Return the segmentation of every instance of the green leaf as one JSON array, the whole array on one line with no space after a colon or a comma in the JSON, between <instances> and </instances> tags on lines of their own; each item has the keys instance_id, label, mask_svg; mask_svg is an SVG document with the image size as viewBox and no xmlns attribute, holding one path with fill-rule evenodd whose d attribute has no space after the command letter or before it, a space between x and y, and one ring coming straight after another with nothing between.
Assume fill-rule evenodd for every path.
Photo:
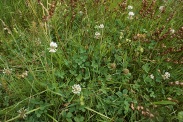
<instances>
[{"instance_id":1,"label":"green leaf","mask_svg":"<svg viewBox=\"0 0 183 122\"><path fill-rule=\"evenodd\" d=\"M120 97L123 95L119 90L118 92L115 93Z\"/></svg>"},{"instance_id":2,"label":"green leaf","mask_svg":"<svg viewBox=\"0 0 183 122\"><path fill-rule=\"evenodd\" d=\"M178 118L180 122L183 122L183 111L180 111L178 114L177 118Z\"/></svg>"},{"instance_id":3,"label":"green leaf","mask_svg":"<svg viewBox=\"0 0 183 122\"><path fill-rule=\"evenodd\" d=\"M82 79L82 75L80 73L76 78L77 81L81 81Z\"/></svg>"},{"instance_id":4,"label":"green leaf","mask_svg":"<svg viewBox=\"0 0 183 122\"><path fill-rule=\"evenodd\" d=\"M66 118L67 122L73 122L71 118L67 118L67 120Z\"/></svg>"},{"instance_id":5,"label":"green leaf","mask_svg":"<svg viewBox=\"0 0 183 122\"><path fill-rule=\"evenodd\" d=\"M149 64L146 63L146 64L142 66L142 68L147 74L149 72L150 68L149 69Z\"/></svg>"},{"instance_id":6,"label":"green leaf","mask_svg":"<svg viewBox=\"0 0 183 122\"><path fill-rule=\"evenodd\" d=\"M71 118L73 116L71 112L68 112L66 116L67 118Z\"/></svg>"},{"instance_id":7,"label":"green leaf","mask_svg":"<svg viewBox=\"0 0 183 122\"><path fill-rule=\"evenodd\" d=\"M62 72L57 71L55 74L56 76L63 79L65 74L66 73Z\"/></svg>"},{"instance_id":8,"label":"green leaf","mask_svg":"<svg viewBox=\"0 0 183 122\"><path fill-rule=\"evenodd\" d=\"M123 92L123 94L128 94L128 90L126 89L124 89Z\"/></svg>"},{"instance_id":9,"label":"green leaf","mask_svg":"<svg viewBox=\"0 0 183 122\"><path fill-rule=\"evenodd\" d=\"M153 104L160 105L175 105L177 103L170 101L156 101L158 102L153 102Z\"/></svg>"}]
</instances>

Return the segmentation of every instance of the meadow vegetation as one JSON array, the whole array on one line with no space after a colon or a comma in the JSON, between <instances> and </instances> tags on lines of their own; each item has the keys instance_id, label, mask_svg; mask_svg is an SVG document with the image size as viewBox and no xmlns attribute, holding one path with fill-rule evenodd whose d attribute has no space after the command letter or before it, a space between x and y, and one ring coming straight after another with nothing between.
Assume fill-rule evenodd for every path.
<instances>
[{"instance_id":1,"label":"meadow vegetation","mask_svg":"<svg viewBox=\"0 0 183 122\"><path fill-rule=\"evenodd\" d=\"M183 122L183 36L183 0L0 0L0 103L0 122L52 122L120 122L148 122L152 121L165 122Z\"/></svg>"}]
</instances>

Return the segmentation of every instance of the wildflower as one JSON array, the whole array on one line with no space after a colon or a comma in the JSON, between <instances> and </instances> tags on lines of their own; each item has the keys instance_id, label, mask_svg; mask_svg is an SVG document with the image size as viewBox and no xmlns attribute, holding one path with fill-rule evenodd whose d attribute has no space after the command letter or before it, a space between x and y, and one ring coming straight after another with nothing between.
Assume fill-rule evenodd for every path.
<instances>
[{"instance_id":1,"label":"wildflower","mask_svg":"<svg viewBox=\"0 0 183 122\"><path fill-rule=\"evenodd\" d=\"M131 109L134 110L135 110L133 102L131 105Z\"/></svg>"},{"instance_id":2,"label":"wildflower","mask_svg":"<svg viewBox=\"0 0 183 122\"><path fill-rule=\"evenodd\" d=\"M151 79L154 79L154 75L152 73L150 76Z\"/></svg>"},{"instance_id":3,"label":"wildflower","mask_svg":"<svg viewBox=\"0 0 183 122\"><path fill-rule=\"evenodd\" d=\"M163 74L162 76L164 80L167 79L169 79L170 75L170 73L169 72L165 72L164 76Z\"/></svg>"},{"instance_id":4,"label":"wildflower","mask_svg":"<svg viewBox=\"0 0 183 122\"><path fill-rule=\"evenodd\" d=\"M135 16L134 12L129 12L128 15L128 19L133 19L134 14Z\"/></svg>"},{"instance_id":5,"label":"wildflower","mask_svg":"<svg viewBox=\"0 0 183 122\"><path fill-rule=\"evenodd\" d=\"M57 44L55 42L51 42L50 44L50 48L48 48L49 50L49 52L55 53L57 51L56 47L57 49Z\"/></svg>"},{"instance_id":6,"label":"wildflower","mask_svg":"<svg viewBox=\"0 0 183 122\"><path fill-rule=\"evenodd\" d=\"M163 12L165 8L165 6L160 6L159 9L162 13Z\"/></svg>"},{"instance_id":7,"label":"wildflower","mask_svg":"<svg viewBox=\"0 0 183 122\"><path fill-rule=\"evenodd\" d=\"M134 12L129 12L128 15L130 16L134 16L135 15Z\"/></svg>"},{"instance_id":8,"label":"wildflower","mask_svg":"<svg viewBox=\"0 0 183 122\"><path fill-rule=\"evenodd\" d=\"M28 71L26 71L22 73L21 76L22 78L26 78L24 77L28 76Z\"/></svg>"},{"instance_id":9,"label":"wildflower","mask_svg":"<svg viewBox=\"0 0 183 122\"><path fill-rule=\"evenodd\" d=\"M130 10L133 9L133 6L128 5L128 7L126 7Z\"/></svg>"},{"instance_id":10,"label":"wildflower","mask_svg":"<svg viewBox=\"0 0 183 122\"><path fill-rule=\"evenodd\" d=\"M140 51L138 52L143 53L144 52L144 48L140 46L138 48L137 46L137 51Z\"/></svg>"},{"instance_id":11,"label":"wildflower","mask_svg":"<svg viewBox=\"0 0 183 122\"><path fill-rule=\"evenodd\" d=\"M83 11L79 11L79 14L82 15L83 15Z\"/></svg>"},{"instance_id":12,"label":"wildflower","mask_svg":"<svg viewBox=\"0 0 183 122\"><path fill-rule=\"evenodd\" d=\"M173 34L175 33L175 30L174 29L170 29L170 33Z\"/></svg>"},{"instance_id":13,"label":"wildflower","mask_svg":"<svg viewBox=\"0 0 183 122\"><path fill-rule=\"evenodd\" d=\"M95 32L95 38L98 39L100 38L101 34L99 32Z\"/></svg>"},{"instance_id":14,"label":"wildflower","mask_svg":"<svg viewBox=\"0 0 183 122\"><path fill-rule=\"evenodd\" d=\"M80 94L81 90L81 86L78 84L74 84L72 87L72 92L75 94Z\"/></svg>"},{"instance_id":15,"label":"wildflower","mask_svg":"<svg viewBox=\"0 0 183 122\"><path fill-rule=\"evenodd\" d=\"M101 23L98 27L98 28L103 29L104 27L103 23L102 25Z\"/></svg>"},{"instance_id":16,"label":"wildflower","mask_svg":"<svg viewBox=\"0 0 183 122\"><path fill-rule=\"evenodd\" d=\"M183 86L183 82L179 82L181 83L179 84Z\"/></svg>"},{"instance_id":17,"label":"wildflower","mask_svg":"<svg viewBox=\"0 0 183 122\"><path fill-rule=\"evenodd\" d=\"M179 85L181 83L179 81L175 81L175 85Z\"/></svg>"},{"instance_id":18,"label":"wildflower","mask_svg":"<svg viewBox=\"0 0 183 122\"><path fill-rule=\"evenodd\" d=\"M124 37L124 33L122 32L120 32L120 36L119 39L122 39Z\"/></svg>"},{"instance_id":19,"label":"wildflower","mask_svg":"<svg viewBox=\"0 0 183 122\"><path fill-rule=\"evenodd\" d=\"M144 111L140 112L144 115L146 115L146 112Z\"/></svg>"},{"instance_id":20,"label":"wildflower","mask_svg":"<svg viewBox=\"0 0 183 122\"><path fill-rule=\"evenodd\" d=\"M116 63L111 63L110 65L111 69L115 70L116 68Z\"/></svg>"},{"instance_id":21,"label":"wildflower","mask_svg":"<svg viewBox=\"0 0 183 122\"><path fill-rule=\"evenodd\" d=\"M9 75L12 73L12 69L6 68L8 69L4 68L3 73Z\"/></svg>"},{"instance_id":22,"label":"wildflower","mask_svg":"<svg viewBox=\"0 0 183 122\"><path fill-rule=\"evenodd\" d=\"M123 68L123 73L125 74L129 74L130 73L129 69L125 68L124 70Z\"/></svg>"},{"instance_id":23,"label":"wildflower","mask_svg":"<svg viewBox=\"0 0 183 122\"><path fill-rule=\"evenodd\" d=\"M169 82L170 86L171 85L175 84L173 82Z\"/></svg>"},{"instance_id":24,"label":"wildflower","mask_svg":"<svg viewBox=\"0 0 183 122\"><path fill-rule=\"evenodd\" d=\"M125 39L127 40L125 41L130 43L132 41L129 39Z\"/></svg>"},{"instance_id":25,"label":"wildflower","mask_svg":"<svg viewBox=\"0 0 183 122\"><path fill-rule=\"evenodd\" d=\"M26 114L28 110L23 107L24 108L22 108L16 112L20 113L19 114L19 117L24 119L28 116Z\"/></svg>"},{"instance_id":26,"label":"wildflower","mask_svg":"<svg viewBox=\"0 0 183 122\"><path fill-rule=\"evenodd\" d=\"M93 28L99 29L103 29L104 28L104 24L99 24L101 25L97 25Z\"/></svg>"},{"instance_id":27,"label":"wildflower","mask_svg":"<svg viewBox=\"0 0 183 122\"><path fill-rule=\"evenodd\" d=\"M139 106L137 106L137 110L140 111L141 107Z\"/></svg>"},{"instance_id":28,"label":"wildflower","mask_svg":"<svg viewBox=\"0 0 183 122\"><path fill-rule=\"evenodd\" d=\"M152 118L154 117L154 116L151 112L149 116Z\"/></svg>"}]
</instances>

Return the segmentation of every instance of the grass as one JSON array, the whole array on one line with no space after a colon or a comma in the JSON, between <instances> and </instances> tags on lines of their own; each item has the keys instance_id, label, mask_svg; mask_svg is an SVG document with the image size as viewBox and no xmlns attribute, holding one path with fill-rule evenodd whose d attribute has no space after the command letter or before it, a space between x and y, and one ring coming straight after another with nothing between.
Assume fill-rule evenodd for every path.
<instances>
[{"instance_id":1,"label":"grass","mask_svg":"<svg viewBox=\"0 0 183 122\"><path fill-rule=\"evenodd\" d=\"M67 122L78 122L87 121L108 122L137 121L141 122L152 121L175 121L182 122L183 114L183 97L183 77L183 16L181 12L183 4L182 0L164 2L159 0L155 1L137 1L131 0L126 2L119 0L114 2L101 0L102 1L84 0L65 0L55 1L47 0L43 1L29 0L25 1L17 0L9 0L7 1L0 1L0 29L0 97L0 121L4 122L8 122L12 121L17 122L21 121L32 122L40 121ZM50 42L55 42L57 46L50 47ZM128 16L129 12L133 12L134 16ZM128 5L134 6L130 11ZM50 52L50 48L57 52ZM159 6L163 6L161 11Z\"/></svg>"}]
</instances>

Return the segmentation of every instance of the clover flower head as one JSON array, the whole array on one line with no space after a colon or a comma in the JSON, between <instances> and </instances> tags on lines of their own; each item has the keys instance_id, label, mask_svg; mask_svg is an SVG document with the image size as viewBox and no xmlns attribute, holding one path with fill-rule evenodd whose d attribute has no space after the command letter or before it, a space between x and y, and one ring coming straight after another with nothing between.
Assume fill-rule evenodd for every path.
<instances>
[{"instance_id":1,"label":"clover flower head","mask_svg":"<svg viewBox=\"0 0 183 122\"><path fill-rule=\"evenodd\" d=\"M127 40L125 41L130 43L132 41L129 39L125 39Z\"/></svg>"},{"instance_id":2,"label":"clover flower head","mask_svg":"<svg viewBox=\"0 0 183 122\"><path fill-rule=\"evenodd\" d=\"M100 24L98 27L98 28L103 29L104 28L104 24Z\"/></svg>"},{"instance_id":3,"label":"clover flower head","mask_svg":"<svg viewBox=\"0 0 183 122\"><path fill-rule=\"evenodd\" d=\"M80 94L81 90L81 86L78 84L74 84L72 87L72 92L75 94Z\"/></svg>"},{"instance_id":4,"label":"clover flower head","mask_svg":"<svg viewBox=\"0 0 183 122\"><path fill-rule=\"evenodd\" d=\"M53 42L50 43L50 48L48 48L49 50L49 52L54 53L58 50L56 48L58 47L57 44L58 43Z\"/></svg>"},{"instance_id":5,"label":"clover flower head","mask_svg":"<svg viewBox=\"0 0 183 122\"><path fill-rule=\"evenodd\" d=\"M134 12L129 12L128 15L130 16L134 16L135 15Z\"/></svg>"},{"instance_id":6,"label":"clover flower head","mask_svg":"<svg viewBox=\"0 0 183 122\"><path fill-rule=\"evenodd\" d=\"M24 119L28 116L26 115L28 110L23 107L24 108L22 108L16 112L20 113L19 114L19 117Z\"/></svg>"},{"instance_id":7,"label":"clover flower head","mask_svg":"<svg viewBox=\"0 0 183 122\"><path fill-rule=\"evenodd\" d=\"M24 77L28 76L28 71L26 71L22 73L21 76L22 78L26 78Z\"/></svg>"},{"instance_id":8,"label":"clover flower head","mask_svg":"<svg viewBox=\"0 0 183 122\"><path fill-rule=\"evenodd\" d=\"M6 68L4 68L3 73L9 75L12 73L12 69Z\"/></svg>"},{"instance_id":9,"label":"clover flower head","mask_svg":"<svg viewBox=\"0 0 183 122\"><path fill-rule=\"evenodd\" d=\"M173 34L175 33L175 30L174 29L170 29L170 33Z\"/></svg>"},{"instance_id":10,"label":"clover flower head","mask_svg":"<svg viewBox=\"0 0 183 122\"><path fill-rule=\"evenodd\" d=\"M152 73L150 76L151 79L154 79L154 75Z\"/></svg>"},{"instance_id":11,"label":"clover flower head","mask_svg":"<svg viewBox=\"0 0 183 122\"><path fill-rule=\"evenodd\" d=\"M133 6L129 5L128 6L127 8L130 10L133 9Z\"/></svg>"},{"instance_id":12,"label":"clover flower head","mask_svg":"<svg viewBox=\"0 0 183 122\"><path fill-rule=\"evenodd\" d=\"M57 48L57 44L55 42L51 42L50 45L51 48Z\"/></svg>"},{"instance_id":13,"label":"clover flower head","mask_svg":"<svg viewBox=\"0 0 183 122\"><path fill-rule=\"evenodd\" d=\"M162 76L164 80L171 78L170 77L170 73L169 72L165 72L164 76L163 74Z\"/></svg>"},{"instance_id":14,"label":"clover flower head","mask_svg":"<svg viewBox=\"0 0 183 122\"><path fill-rule=\"evenodd\" d=\"M95 32L95 36L93 36L97 39L99 39L101 35L99 32Z\"/></svg>"},{"instance_id":15,"label":"clover flower head","mask_svg":"<svg viewBox=\"0 0 183 122\"><path fill-rule=\"evenodd\" d=\"M128 15L128 19L133 19L134 14L135 16L134 12L129 12Z\"/></svg>"},{"instance_id":16,"label":"clover flower head","mask_svg":"<svg viewBox=\"0 0 183 122\"><path fill-rule=\"evenodd\" d=\"M100 36L101 34L99 32L95 32L95 36Z\"/></svg>"},{"instance_id":17,"label":"clover flower head","mask_svg":"<svg viewBox=\"0 0 183 122\"><path fill-rule=\"evenodd\" d=\"M83 15L83 11L79 11L79 14L82 15Z\"/></svg>"},{"instance_id":18,"label":"clover flower head","mask_svg":"<svg viewBox=\"0 0 183 122\"><path fill-rule=\"evenodd\" d=\"M160 6L159 9L161 12L165 9L165 6Z\"/></svg>"},{"instance_id":19,"label":"clover flower head","mask_svg":"<svg viewBox=\"0 0 183 122\"><path fill-rule=\"evenodd\" d=\"M175 81L175 84L178 85L181 83L179 81Z\"/></svg>"}]
</instances>

